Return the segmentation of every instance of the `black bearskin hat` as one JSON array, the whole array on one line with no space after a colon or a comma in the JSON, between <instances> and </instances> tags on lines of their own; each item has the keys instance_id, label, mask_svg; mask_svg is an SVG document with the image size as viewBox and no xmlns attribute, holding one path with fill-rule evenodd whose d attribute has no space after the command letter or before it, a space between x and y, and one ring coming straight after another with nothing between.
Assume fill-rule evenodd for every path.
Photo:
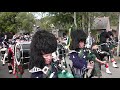
<instances>
[{"instance_id":1,"label":"black bearskin hat","mask_svg":"<svg viewBox=\"0 0 120 90\"><path fill-rule=\"evenodd\" d=\"M114 36L112 31L108 31L108 35L110 36Z\"/></svg>"},{"instance_id":2,"label":"black bearskin hat","mask_svg":"<svg viewBox=\"0 0 120 90\"><path fill-rule=\"evenodd\" d=\"M100 43L106 43L107 38L109 38L109 34L105 31L103 31L100 35Z\"/></svg>"},{"instance_id":3,"label":"black bearskin hat","mask_svg":"<svg viewBox=\"0 0 120 90\"><path fill-rule=\"evenodd\" d=\"M54 53L52 52L56 51L57 47L57 42L56 38L53 34L48 32L44 30L40 30L36 32L33 36L30 47L30 58L29 65L29 69L32 69L34 66L39 68L43 68L45 65L44 59L42 55L45 54Z\"/></svg>"},{"instance_id":4,"label":"black bearskin hat","mask_svg":"<svg viewBox=\"0 0 120 90\"><path fill-rule=\"evenodd\" d=\"M86 41L87 36L85 32L82 30L73 30L71 33L71 37L70 50L75 50L79 48L79 42L82 41L85 43Z\"/></svg>"}]
</instances>

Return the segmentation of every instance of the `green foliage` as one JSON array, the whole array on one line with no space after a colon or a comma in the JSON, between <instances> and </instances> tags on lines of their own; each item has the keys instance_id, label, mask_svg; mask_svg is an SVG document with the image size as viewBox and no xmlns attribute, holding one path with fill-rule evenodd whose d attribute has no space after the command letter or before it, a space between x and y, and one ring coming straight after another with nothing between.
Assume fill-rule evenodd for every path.
<instances>
[{"instance_id":1,"label":"green foliage","mask_svg":"<svg viewBox=\"0 0 120 90\"><path fill-rule=\"evenodd\" d=\"M31 32L33 28L33 26L35 23L34 17L33 14L25 12L21 12L16 16L16 20L19 24L19 30L23 30L29 32Z\"/></svg>"},{"instance_id":2,"label":"green foliage","mask_svg":"<svg viewBox=\"0 0 120 90\"><path fill-rule=\"evenodd\" d=\"M90 21L90 25L91 27L94 19L94 17L101 17L105 16L110 18L110 25L113 26L118 26L119 19L118 18L119 12L76 12L76 18L74 18L74 12L49 12L48 16L44 17L39 20L34 21L36 20L35 19L34 15L31 11L31 13L25 12L0 12L0 31L3 32L10 31L14 32L18 32L20 30L24 30L30 32L32 31L33 27L33 26L36 22L42 29L51 29L52 27L52 25L59 29L67 30L72 26L74 29L75 27L74 19L76 19L77 28L79 29L83 29L87 31L88 29L88 24ZM45 12L40 12L39 15L44 15Z\"/></svg>"},{"instance_id":3,"label":"green foliage","mask_svg":"<svg viewBox=\"0 0 120 90\"><path fill-rule=\"evenodd\" d=\"M33 14L25 12L0 12L0 30L3 32L11 31L12 32L18 32L20 30L25 30L29 32L32 30L33 25L35 22Z\"/></svg>"},{"instance_id":4,"label":"green foliage","mask_svg":"<svg viewBox=\"0 0 120 90\"><path fill-rule=\"evenodd\" d=\"M40 29L46 29L44 30L51 29L52 21L53 17L47 16L44 18L43 18L39 21L40 20L37 21L39 26L42 28Z\"/></svg>"},{"instance_id":5,"label":"green foliage","mask_svg":"<svg viewBox=\"0 0 120 90\"><path fill-rule=\"evenodd\" d=\"M73 12L50 12L50 15L52 15L53 19L51 20L54 25L55 26L57 27L55 28L64 29L69 29L71 25L75 24L74 23L73 14Z\"/></svg>"},{"instance_id":6,"label":"green foliage","mask_svg":"<svg viewBox=\"0 0 120 90\"><path fill-rule=\"evenodd\" d=\"M1 12L0 15L0 28L2 32L8 31L12 31L13 32L14 30L14 33L17 26L17 23L15 19L15 17L16 17L18 13L16 12Z\"/></svg>"},{"instance_id":7,"label":"green foliage","mask_svg":"<svg viewBox=\"0 0 120 90\"><path fill-rule=\"evenodd\" d=\"M89 24L90 22L90 28L92 27L93 21L95 17L105 17L103 16L109 17L110 21L110 25L113 26L118 26L118 18L119 12L76 12L76 18L74 18L74 12L49 12L48 16L42 18L41 20L37 21L38 23L39 21L38 25L43 29L50 29L52 24L56 27L55 28L66 30L68 30L72 25L73 30L75 27L74 19L76 19L77 28L79 29L83 29L87 32L88 32ZM44 14L44 12L40 13L43 14Z\"/></svg>"}]
</instances>

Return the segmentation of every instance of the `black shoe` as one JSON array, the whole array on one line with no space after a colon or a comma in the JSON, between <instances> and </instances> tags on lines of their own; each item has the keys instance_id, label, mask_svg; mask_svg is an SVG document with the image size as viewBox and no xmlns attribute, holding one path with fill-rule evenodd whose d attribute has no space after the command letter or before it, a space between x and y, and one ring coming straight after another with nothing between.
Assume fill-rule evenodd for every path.
<instances>
[{"instance_id":1,"label":"black shoe","mask_svg":"<svg viewBox=\"0 0 120 90\"><path fill-rule=\"evenodd\" d=\"M116 68L120 68L118 67L113 67Z\"/></svg>"},{"instance_id":2,"label":"black shoe","mask_svg":"<svg viewBox=\"0 0 120 90\"><path fill-rule=\"evenodd\" d=\"M5 64L2 64L3 67Z\"/></svg>"},{"instance_id":3,"label":"black shoe","mask_svg":"<svg viewBox=\"0 0 120 90\"><path fill-rule=\"evenodd\" d=\"M106 74L112 75L112 73L108 73Z\"/></svg>"},{"instance_id":4,"label":"black shoe","mask_svg":"<svg viewBox=\"0 0 120 90\"><path fill-rule=\"evenodd\" d=\"M9 74L12 74L13 71L11 70L9 70Z\"/></svg>"}]
</instances>

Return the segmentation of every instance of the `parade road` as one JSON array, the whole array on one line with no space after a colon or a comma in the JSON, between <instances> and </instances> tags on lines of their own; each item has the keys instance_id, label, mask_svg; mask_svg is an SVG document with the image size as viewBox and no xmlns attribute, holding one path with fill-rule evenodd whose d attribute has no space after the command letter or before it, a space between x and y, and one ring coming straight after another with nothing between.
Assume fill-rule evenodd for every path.
<instances>
[{"instance_id":1,"label":"parade road","mask_svg":"<svg viewBox=\"0 0 120 90\"><path fill-rule=\"evenodd\" d=\"M107 74L105 71L105 67L103 65L101 70L102 72L103 78L120 78L120 57L115 57L117 64L119 68L113 68L111 62L110 65L110 70L112 73L112 75ZM14 78L16 77L12 74L9 74L8 71L7 62L4 67L3 65L2 67L2 63L0 60L0 78ZM30 74L28 70L26 69L24 73L22 78L30 78ZM65 60L67 60L67 64L71 64L71 61L67 59ZM71 70L69 68L68 66L68 70ZM0 57L0 59L1 59L1 58Z\"/></svg>"}]
</instances>

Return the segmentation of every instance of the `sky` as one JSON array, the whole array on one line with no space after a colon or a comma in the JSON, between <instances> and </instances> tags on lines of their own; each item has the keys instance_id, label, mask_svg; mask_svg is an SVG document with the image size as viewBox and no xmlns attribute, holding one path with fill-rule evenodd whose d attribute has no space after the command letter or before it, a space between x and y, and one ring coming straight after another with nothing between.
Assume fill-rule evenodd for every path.
<instances>
[{"instance_id":1,"label":"sky","mask_svg":"<svg viewBox=\"0 0 120 90\"><path fill-rule=\"evenodd\" d=\"M40 12L33 12L36 18L37 19L41 19L43 17L47 16L48 12L46 12L43 14Z\"/></svg>"}]
</instances>

